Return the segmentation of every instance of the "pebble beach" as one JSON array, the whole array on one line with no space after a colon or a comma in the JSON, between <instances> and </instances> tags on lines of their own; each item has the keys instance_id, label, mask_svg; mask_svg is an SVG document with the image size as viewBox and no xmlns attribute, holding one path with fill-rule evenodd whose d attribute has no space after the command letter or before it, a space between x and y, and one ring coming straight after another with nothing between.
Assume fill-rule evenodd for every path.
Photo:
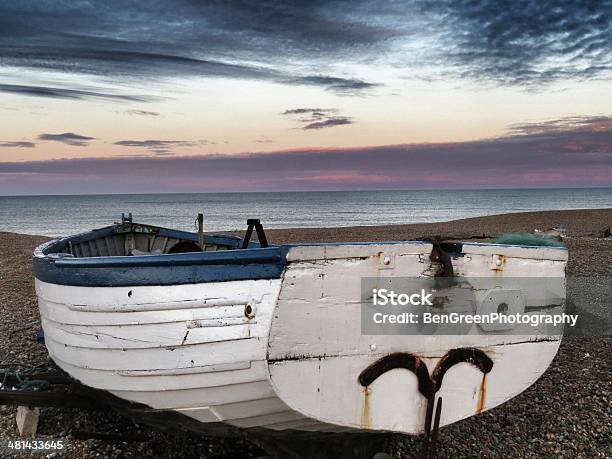
<instances>
[{"instance_id":1,"label":"pebble beach","mask_svg":"<svg viewBox=\"0 0 612 459\"><path fill-rule=\"evenodd\" d=\"M508 402L481 415L441 428L438 457L452 458L469 457L511 458L572 457L596 458L612 457L612 418L610 414L612 354L612 337L608 336L565 337L553 364L533 386ZM567 236L565 242L569 250L567 275L604 280L612 275L612 237L606 237L605 229L612 227L612 209L533 212L498 215L427 224L267 230L270 243L410 240L431 237L475 240L508 232L531 232L565 224ZM165 433L134 423L112 411L86 411L75 409L47 408L41 410L38 440L64 440L65 449L51 453L7 452L1 449L9 439L18 439L14 407L0 407L0 456L5 457L61 457L82 458L113 457L139 458L143 457L188 458L267 457L265 452L246 441L211 439L187 433ZM36 342L36 333L40 326L31 268L31 255L33 248L50 238L4 232L0 234L0 365L27 368L48 363L46 348ZM388 452L394 457L420 457L421 437L392 436ZM73 436L74 431L83 431L114 434L115 438L80 439Z\"/></svg>"}]
</instances>

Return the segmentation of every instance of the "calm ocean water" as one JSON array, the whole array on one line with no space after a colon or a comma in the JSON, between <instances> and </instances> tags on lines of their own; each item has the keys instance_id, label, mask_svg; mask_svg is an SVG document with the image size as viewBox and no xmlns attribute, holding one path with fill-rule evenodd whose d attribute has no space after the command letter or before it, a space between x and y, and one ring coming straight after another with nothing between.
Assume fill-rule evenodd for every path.
<instances>
[{"instance_id":1,"label":"calm ocean water","mask_svg":"<svg viewBox=\"0 0 612 459\"><path fill-rule=\"evenodd\" d=\"M0 231L47 235L68 235L107 225L119 219L122 212L133 212L134 221L193 231L197 212L204 212L206 231L245 229L247 218L260 218L266 228L372 225L432 222L503 213L544 210L612 207L612 188L594 189L532 189L510 190L450 190L319 192L231 193L116 195L0 197Z\"/></svg>"}]
</instances>

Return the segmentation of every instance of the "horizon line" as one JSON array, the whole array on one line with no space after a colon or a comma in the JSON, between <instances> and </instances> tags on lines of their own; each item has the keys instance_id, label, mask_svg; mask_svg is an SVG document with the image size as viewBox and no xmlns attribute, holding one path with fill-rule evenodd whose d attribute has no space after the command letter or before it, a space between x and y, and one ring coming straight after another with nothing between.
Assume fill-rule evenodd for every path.
<instances>
[{"instance_id":1,"label":"horizon line","mask_svg":"<svg viewBox=\"0 0 612 459\"><path fill-rule=\"evenodd\" d=\"M225 191L204 191L182 192L171 191L163 192L113 193L89 193L67 194L0 194L0 198L13 197L63 197L86 196L124 196L147 195L185 195L208 194L257 194L272 193L276 194L281 193L340 193L363 192L382 192L405 191L485 191L508 190L577 190L600 189L612 189L612 184L608 185L596 186L569 186L565 187L559 186L523 187L511 187L453 188L383 188L361 189L348 189L344 190L334 189L302 190L247 190Z\"/></svg>"}]
</instances>

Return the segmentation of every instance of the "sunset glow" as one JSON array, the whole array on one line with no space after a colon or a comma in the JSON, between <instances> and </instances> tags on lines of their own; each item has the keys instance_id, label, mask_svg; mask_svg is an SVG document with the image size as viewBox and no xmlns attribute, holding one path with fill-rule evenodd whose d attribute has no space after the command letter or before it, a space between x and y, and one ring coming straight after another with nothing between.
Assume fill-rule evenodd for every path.
<instances>
[{"instance_id":1,"label":"sunset glow","mask_svg":"<svg viewBox=\"0 0 612 459\"><path fill-rule=\"evenodd\" d=\"M375 7L368 2L324 2L311 7L272 2L263 8L230 2L202 5L185 1L173 9L159 1L137 6L110 2L51 6L5 2L0 7L0 23L6 32L0 36L0 194L103 192L391 188L395 187L612 186L609 49L605 38L611 31L604 12L560 2L561 19L538 1L500 11L487 1L476 6L411 2ZM502 34L498 24L508 24Z\"/></svg>"}]
</instances>

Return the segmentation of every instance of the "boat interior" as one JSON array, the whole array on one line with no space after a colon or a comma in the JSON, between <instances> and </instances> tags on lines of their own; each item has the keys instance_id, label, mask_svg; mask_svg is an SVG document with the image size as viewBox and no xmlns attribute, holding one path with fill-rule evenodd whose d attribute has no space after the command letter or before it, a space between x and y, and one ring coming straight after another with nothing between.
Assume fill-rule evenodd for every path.
<instances>
[{"instance_id":1,"label":"boat interior","mask_svg":"<svg viewBox=\"0 0 612 459\"><path fill-rule=\"evenodd\" d=\"M269 247L263 227L258 219L247 219L247 228L244 238L226 235L203 234L203 214L198 214L198 233L194 233L132 222L131 213L128 217L122 216L122 220L114 225L58 240L46 246L43 252L44 255L56 254L61 256L79 258L121 256L138 256L172 254L195 252L214 252L238 249L252 249ZM519 246L542 246L563 247L563 243L547 234L515 234L509 233L492 240L483 235L476 238L475 242L483 242ZM463 243L451 239L437 243L441 251L448 253L461 253ZM258 241L250 241L255 231Z\"/></svg>"},{"instance_id":2,"label":"boat interior","mask_svg":"<svg viewBox=\"0 0 612 459\"><path fill-rule=\"evenodd\" d=\"M65 256L79 257L136 256L218 251L230 250L244 248L259 248L265 246L259 242L249 240L253 229L250 224L247 233L248 239L235 236L202 234L174 230L148 225L124 221L101 229L58 240L56 244L47 247L46 254L61 254ZM260 230L253 224L258 234Z\"/></svg>"}]
</instances>

